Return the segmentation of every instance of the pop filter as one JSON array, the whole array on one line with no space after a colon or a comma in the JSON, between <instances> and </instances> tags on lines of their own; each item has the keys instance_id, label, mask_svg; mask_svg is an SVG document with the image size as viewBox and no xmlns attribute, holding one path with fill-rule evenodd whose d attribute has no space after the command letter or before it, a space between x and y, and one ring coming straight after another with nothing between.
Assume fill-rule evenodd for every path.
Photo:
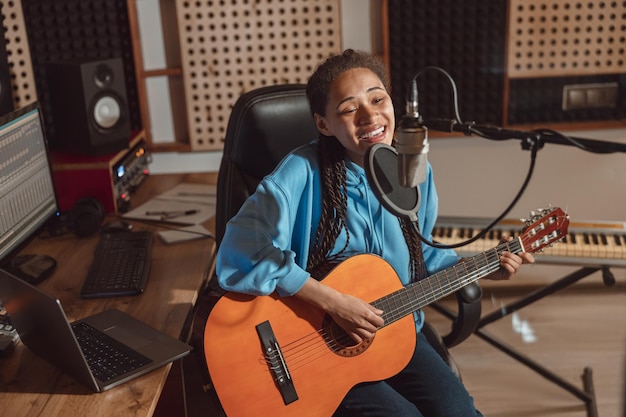
<instances>
[{"instance_id":1,"label":"pop filter","mask_svg":"<svg viewBox=\"0 0 626 417\"><path fill-rule=\"evenodd\" d=\"M400 185L398 170L398 154L395 148L386 144L378 143L370 147L365 154L365 170L367 178L373 191L383 206L392 213L398 216L407 218L413 222L417 222L417 211L420 205L420 193L419 186L407 187Z\"/></svg>"}]
</instances>

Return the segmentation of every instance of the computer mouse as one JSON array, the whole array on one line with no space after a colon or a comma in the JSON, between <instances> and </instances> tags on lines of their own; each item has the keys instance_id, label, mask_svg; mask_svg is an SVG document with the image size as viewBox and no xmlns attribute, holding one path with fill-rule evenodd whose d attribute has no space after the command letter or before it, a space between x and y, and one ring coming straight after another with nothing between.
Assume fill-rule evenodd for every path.
<instances>
[{"instance_id":1,"label":"computer mouse","mask_svg":"<svg viewBox=\"0 0 626 417\"><path fill-rule=\"evenodd\" d=\"M101 233L111 233L125 231L131 231L133 227L133 225L124 221L120 220L116 220L118 221L113 221L106 224L101 228Z\"/></svg>"}]
</instances>

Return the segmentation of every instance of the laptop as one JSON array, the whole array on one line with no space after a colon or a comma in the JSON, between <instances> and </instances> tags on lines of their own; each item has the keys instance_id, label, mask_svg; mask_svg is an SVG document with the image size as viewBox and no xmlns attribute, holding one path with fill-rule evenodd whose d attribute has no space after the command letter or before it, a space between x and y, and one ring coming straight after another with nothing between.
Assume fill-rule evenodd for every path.
<instances>
[{"instance_id":1,"label":"laptop","mask_svg":"<svg viewBox=\"0 0 626 417\"><path fill-rule=\"evenodd\" d=\"M127 314L116 309L107 310L84 319L70 323L58 299L0 268L0 297L15 328L25 346L95 392L102 392L152 371L189 354L192 348L181 341L151 327ZM111 364L111 359L91 357L87 344L97 343L96 351L104 350L99 344L110 341L119 352L108 356L122 357L124 363L121 367Z\"/></svg>"}]
</instances>

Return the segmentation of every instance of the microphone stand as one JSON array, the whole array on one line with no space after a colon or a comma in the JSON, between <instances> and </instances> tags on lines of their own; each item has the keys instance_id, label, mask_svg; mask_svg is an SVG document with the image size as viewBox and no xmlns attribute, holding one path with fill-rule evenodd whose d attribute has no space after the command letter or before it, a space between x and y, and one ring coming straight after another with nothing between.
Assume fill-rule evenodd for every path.
<instances>
[{"instance_id":1,"label":"microphone stand","mask_svg":"<svg viewBox=\"0 0 626 417\"><path fill-rule=\"evenodd\" d=\"M469 136L475 135L492 140L502 140L517 139L521 141L521 146L523 150L541 149L545 143L574 146L586 151L603 154L622 152L626 152L626 144L599 140L595 140L583 138L571 137L550 129L539 129L527 131L506 129L491 125L482 125L471 122L460 122L450 119L431 119L423 122L429 129L444 132L459 132Z\"/></svg>"}]
</instances>

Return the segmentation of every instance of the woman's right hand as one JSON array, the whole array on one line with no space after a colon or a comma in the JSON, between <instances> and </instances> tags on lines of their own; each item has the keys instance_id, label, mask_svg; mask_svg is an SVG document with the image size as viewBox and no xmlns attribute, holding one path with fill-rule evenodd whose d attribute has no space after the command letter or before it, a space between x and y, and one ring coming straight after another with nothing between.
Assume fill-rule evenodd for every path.
<instances>
[{"instance_id":1,"label":"woman's right hand","mask_svg":"<svg viewBox=\"0 0 626 417\"><path fill-rule=\"evenodd\" d=\"M383 311L356 297L345 293L342 293L310 277L299 291L295 295L299 298L323 310L332 317L335 322L353 339L357 342L367 339L373 338L377 330L384 325L384 321L382 317Z\"/></svg>"},{"instance_id":2,"label":"woman's right hand","mask_svg":"<svg viewBox=\"0 0 626 417\"><path fill-rule=\"evenodd\" d=\"M369 339L373 338L377 330L384 325L384 321L382 317L383 311L373 306L358 298L348 294L338 293L338 300L327 312L340 327L345 330L348 335L358 343L365 339Z\"/></svg>"}]
</instances>

